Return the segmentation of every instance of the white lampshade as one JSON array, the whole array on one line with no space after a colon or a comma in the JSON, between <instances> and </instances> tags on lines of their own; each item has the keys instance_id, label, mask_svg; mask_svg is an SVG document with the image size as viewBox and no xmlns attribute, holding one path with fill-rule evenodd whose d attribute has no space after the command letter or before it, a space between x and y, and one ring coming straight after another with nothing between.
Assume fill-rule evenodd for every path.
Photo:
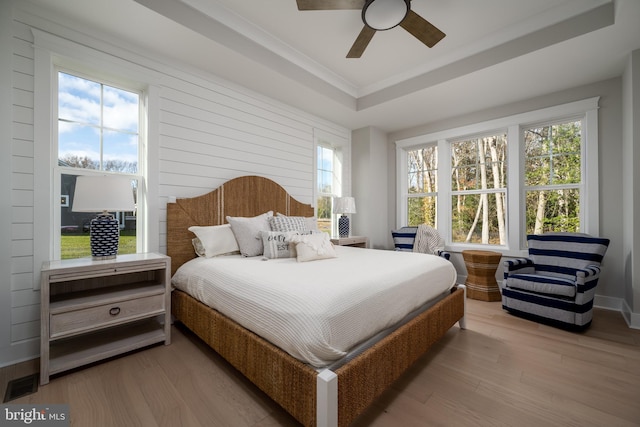
<instances>
[{"instance_id":1,"label":"white lampshade","mask_svg":"<svg viewBox=\"0 0 640 427\"><path fill-rule=\"evenodd\" d=\"M356 213L356 209L355 200L353 197L339 197L334 199L333 213L340 214L347 214Z\"/></svg>"},{"instance_id":2,"label":"white lampshade","mask_svg":"<svg viewBox=\"0 0 640 427\"><path fill-rule=\"evenodd\" d=\"M366 25L373 29L381 31L390 29L395 27L406 18L409 8L409 0L369 0L365 5L362 12L362 18Z\"/></svg>"},{"instance_id":3,"label":"white lampshade","mask_svg":"<svg viewBox=\"0 0 640 427\"><path fill-rule=\"evenodd\" d=\"M127 212L135 210L135 205L130 178L110 175L111 176L78 176L76 180L73 204L72 210L76 212L103 212L92 219L90 225L90 239L91 253L94 260L104 260L113 259L117 256L119 245L119 221L108 212Z\"/></svg>"},{"instance_id":4,"label":"white lampshade","mask_svg":"<svg viewBox=\"0 0 640 427\"><path fill-rule=\"evenodd\" d=\"M78 176L76 180L75 190L72 211L79 212L127 212L135 210L135 205L130 178L117 176Z\"/></svg>"}]
</instances>

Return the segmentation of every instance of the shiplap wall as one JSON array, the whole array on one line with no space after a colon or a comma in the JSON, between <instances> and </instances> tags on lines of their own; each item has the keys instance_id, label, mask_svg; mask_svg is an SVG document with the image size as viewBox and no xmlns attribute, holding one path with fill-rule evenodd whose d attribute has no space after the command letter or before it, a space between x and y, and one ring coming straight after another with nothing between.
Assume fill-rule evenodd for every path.
<instances>
[{"instance_id":1,"label":"shiplap wall","mask_svg":"<svg viewBox=\"0 0 640 427\"><path fill-rule=\"evenodd\" d=\"M246 175L258 175L267 177L279 183L295 198L305 203L312 203L314 184L314 132L320 131L339 141L350 140L350 131L323 121L266 98L223 85L212 84L197 78L186 81L174 78L164 83L159 96L159 192L161 213L160 224L160 248L163 252L166 247L166 204L170 197L190 197L202 194L215 188L231 178Z\"/></svg>"},{"instance_id":2,"label":"shiplap wall","mask_svg":"<svg viewBox=\"0 0 640 427\"><path fill-rule=\"evenodd\" d=\"M249 174L265 176L279 183L296 198L306 203L312 203L314 184L314 134L318 131L348 145L351 131L203 72L191 73L179 70L163 58L144 59L130 48L126 51L116 47L112 53L105 46L131 46L132 42L113 44L104 43L95 35L78 34L84 49L94 40L99 40L101 55L129 61L139 69L149 67L155 77L148 107L151 119L148 142L153 164L149 165L151 187L147 193L153 198L148 205L155 213L148 217L157 223L148 228L158 234L149 237L149 250L166 252L166 204L170 197L191 197L211 190L231 178ZM32 27L54 34L59 31L68 40L73 33L68 25L64 27L3 5L1 11L13 13L11 33L12 79L0 83L12 86L12 134L2 152L11 155L11 224L2 224L11 229L11 243L0 242L2 253L11 254L11 271L0 271L0 299L11 302L10 325L0 324L0 366L37 356L40 325L37 256L34 260L34 246L51 242L49 237L35 235L34 212L43 201L34 200L35 186L42 174L52 175L50 171L34 170L35 151L39 145L34 143L34 99L41 100L46 95L34 93L34 55Z\"/></svg>"},{"instance_id":3,"label":"shiplap wall","mask_svg":"<svg viewBox=\"0 0 640 427\"><path fill-rule=\"evenodd\" d=\"M12 27L12 79L11 84L12 92L11 173L11 266L10 277L2 277L2 283L10 283L10 294L2 287L2 298L10 295L11 309L9 336L3 335L2 347L10 346L11 351L2 353L20 360L26 358L33 347L37 350L38 346L32 343L33 339L39 336L40 324L40 293L33 290L34 284L39 276L34 270L33 248L34 244L34 127L34 65L31 29L13 20ZM23 347L14 343L30 343ZM2 271L3 276L8 273Z\"/></svg>"}]
</instances>

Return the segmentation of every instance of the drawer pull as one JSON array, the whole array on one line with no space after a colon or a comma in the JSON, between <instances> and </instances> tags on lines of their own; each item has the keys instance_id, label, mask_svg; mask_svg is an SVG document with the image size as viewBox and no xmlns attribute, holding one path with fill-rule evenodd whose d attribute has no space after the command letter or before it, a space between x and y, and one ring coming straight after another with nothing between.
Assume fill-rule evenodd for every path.
<instances>
[{"instance_id":1,"label":"drawer pull","mask_svg":"<svg viewBox=\"0 0 640 427\"><path fill-rule=\"evenodd\" d=\"M112 316L117 316L120 312L120 307L114 307L109 310L109 314Z\"/></svg>"}]
</instances>

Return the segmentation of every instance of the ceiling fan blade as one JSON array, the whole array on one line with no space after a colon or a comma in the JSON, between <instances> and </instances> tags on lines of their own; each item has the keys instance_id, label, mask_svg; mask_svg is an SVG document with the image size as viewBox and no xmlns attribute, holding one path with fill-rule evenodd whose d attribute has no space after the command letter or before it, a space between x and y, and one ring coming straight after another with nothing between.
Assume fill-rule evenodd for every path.
<instances>
[{"instance_id":1,"label":"ceiling fan blade","mask_svg":"<svg viewBox=\"0 0 640 427\"><path fill-rule=\"evenodd\" d=\"M445 33L440 30L422 17L411 10L409 12L404 20L400 24L404 29L430 48L437 44L441 39L445 37Z\"/></svg>"},{"instance_id":2,"label":"ceiling fan blade","mask_svg":"<svg viewBox=\"0 0 640 427\"><path fill-rule=\"evenodd\" d=\"M297 5L299 10L342 10L361 9L365 6L366 0L297 0Z\"/></svg>"},{"instance_id":3,"label":"ceiling fan blade","mask_svg":"<svg viewBox=\"0 0 640 427\"><path fill-rule=\"evenodd\" d=\"M360 58L364 52L369 43L376 31L373 29L365 25L359 34L351 48L346 57L349 58Z\"/></svg>"}]
</instances>

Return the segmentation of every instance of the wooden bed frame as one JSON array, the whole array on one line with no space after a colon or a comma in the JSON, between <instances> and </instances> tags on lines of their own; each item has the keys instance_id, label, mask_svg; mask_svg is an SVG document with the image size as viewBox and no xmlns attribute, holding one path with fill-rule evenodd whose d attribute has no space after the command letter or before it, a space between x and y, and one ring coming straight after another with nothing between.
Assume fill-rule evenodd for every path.
<instances>
[{"instance_id":1,"label":"wooden bed frame","mask_svg":"<svg viewBox=\"0 0 640 427\"><path fill-rule=\"evenodd\" d=\"M370 405L373 401L457 322L464 328L465 286L458 286L445 298L377 343L359 356L334 371L326 369L320 372L295 358L221 314L181 291L175 289L172 294L172 312L177 320L184 324L244 375L305 426L347 426ZM278 184L266 178L254 176L245 176L228 181L214 191L198 197L181 199L167 205L167 254L171 257L172 276L179 266L195 257L191 241L195 236L186 229L193 225L203 226L225 224L227 216L255 216L270 210L292 216L314 216L313 208L294 199Z\"/></svg>"}]
</instances>

